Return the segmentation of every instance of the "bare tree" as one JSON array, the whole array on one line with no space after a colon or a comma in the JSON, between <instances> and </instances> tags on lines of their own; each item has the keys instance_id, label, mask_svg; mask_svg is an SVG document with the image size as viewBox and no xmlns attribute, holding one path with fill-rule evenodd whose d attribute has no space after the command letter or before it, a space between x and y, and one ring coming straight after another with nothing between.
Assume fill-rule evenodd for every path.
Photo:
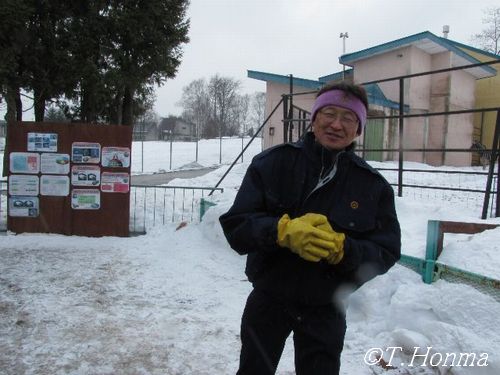
<instances>
[{"instance_id":1,"label":"bare tree","mask_svg":"<svg viewBox=\"0 0 500 375\"><path fill-rule=\"evenodd\" d=\"M252 97L252 106L251 104L252 113L251 117L252 123L252 131L254 126L257 129L262 125L265 119L265 112L266 92L255 92Z\"/></svg>"},{"instance_id":2,"label":"bare tree","mask_svg":"<svg viewBox=\"0 0 500 375\"><path fill-rule=\"evenodd\" d=\"M250 95L245 94L243 95L238 95L235 101L235 105L232 108L232 114L231 118L232 118L231 122L234 126L234 130L236 130L242 136L246 136L248 131L248 126L249 122L248 120L249 116L250 100Z\"/></svg>"},{"instance_id":3,"label":"bare tree","mask_svg":"<svg viewBox=\"0 0 500 375\"><path fill-rule=\"evenodd\" d=\"M259 127L264 122L265 100L265 93L259 92L252 94L240 94L240 82L234 78L221 76L217 74L207 82L202 78L193 81L183 88L183 95L178 104L183 108L183 118L195 124L200 130L204 137L211 138L219 136L254 135L254 127Z\"/></svg>"},{"instance_id":4,"label":"bare tree","mask_svg":"<svg viewBox=\"0 0 500 375\"><path fill-rule=\"evenodd\" d=\"M500 7L490 7L483 11L485 15L482 21L486 26L481 33L475 34L472 38L472 42L480 47L484 50L492 53L498 55L500 52L500 47L499 43L500 37Z\"/></svg>"},{"instance_id":5,"label":"bare tree","mask_svg":"<svg viewBox=\"0 0 500 375\"><path fill-rule=\"evenodd\" d=\"M210 97L212 112L213 125L217 126L219 131L219 136L226 135L236 135L237 127L229 121L233 106L235 105L239 90L241 85L239 81L229 77L222 77L217 74L211 78L208 86L208 90Z\"/></svg>"},{"instance_id":6,"label":"bare tree","mask_svg":"<svg viewBox=\"0 0 500 375\"><path fill-rule=\"evenodd\" d=\"M199 139L202 131L206 127L211 115L210 106L210 100L207 89L207 85L205 79L203 78L192 81L189 85L184 87L182 97L179 104L183 109L183 113L182 118L195 124L195 132L196 139Z\"/></svg>"}]
</instances>

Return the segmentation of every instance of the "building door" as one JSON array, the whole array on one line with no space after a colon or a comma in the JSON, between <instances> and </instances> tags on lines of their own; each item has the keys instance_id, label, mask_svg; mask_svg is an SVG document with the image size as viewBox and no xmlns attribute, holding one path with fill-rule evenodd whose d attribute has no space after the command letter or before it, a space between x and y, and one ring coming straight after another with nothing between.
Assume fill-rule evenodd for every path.
<instances>
[{"instance_id":1,"label":"building door","mask_svg":"<svg viewBox=\"0 0 500 375\"><path fill-rule=\"evenodd\" d=\"M364 141L363 141L365 149L383 149L384 127L384 119L369 119L367 122L365 132ZM364 156L365 160L379 161L383 161L383 151L365 151Z\"/></svg>"}]
</instances>

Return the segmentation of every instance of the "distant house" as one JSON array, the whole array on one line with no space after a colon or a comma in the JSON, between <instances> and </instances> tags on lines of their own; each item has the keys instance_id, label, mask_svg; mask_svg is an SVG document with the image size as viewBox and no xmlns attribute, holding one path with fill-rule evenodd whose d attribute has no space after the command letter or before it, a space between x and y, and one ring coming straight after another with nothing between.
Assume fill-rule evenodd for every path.
<instances>
[{"instance_id":1,"label":"distant house","mask_svg":"<svg viewBox=\"0 0 500 375\"><path fill-rule=\"evenodd\" d=\"M172 116L170 117L162 119L159 126L159 139L164 140L171 140L194 141L196 138L196 132L195 125L181 118Z\"/></svg>"},{"instance_id":2,"label":"distant house","mask_svg":"<svg viewBox=\"0 0 500 375\"><path fill-rule=\"evenodd\" d=\"M291 86L294 93L315 91L326 83L344 80L360 83L477 63L483 58L495 59L500 57L495 55L481 54L472 48L435 35L427 31L363 50L341 56L340 63L351 68L341 72L328 75L312 80L262 72L248 71L248 77L265 81L267 85L266 102L266 116L279 102L283 93L289 93ZM487 102L479 99L488 95L480 93L483 89L478 80L492 79L487 87L493 85L497 96L500 89L496 71L492 66L484 65L479 67L405 79L404 92L405 113L420 114L477 108ZM412 118L405 118L405 128L404 147L416 149L469 148L474 140L474 116L470 114L455 116L439 116ZM366 148L390 149L399 147L398 125L395 120L373 120L368 122L366 131L359 140ZM365 86L369 95L370 109L369 114L395 115L398 108L399 96L399 80ZM406 160L427 163L433 165L451 165L458 166L471 165L471 153L409 152L404 154ZM283 142L283 111L278 110L271 118L263 135L264 148ZM316 93L310 94L294 96L293 105L310 111ZM368 156L372 160L395 160L397 153L379 152ZM483 141L487 142L489 135L489 118L483 118L482 127Z\"/></svg>"},{"instance_id":3,"label":"distant house","mask_svg":"<svg viewBox=\"0 0 500 375\"><path fill-rule=\"evenodd\" d=\"M134 125L133 130L133 141L153 141L158 140L158 129L156 123L149 123L143 122L145 123L139 123Z\"/></svg>"}]
</instances>

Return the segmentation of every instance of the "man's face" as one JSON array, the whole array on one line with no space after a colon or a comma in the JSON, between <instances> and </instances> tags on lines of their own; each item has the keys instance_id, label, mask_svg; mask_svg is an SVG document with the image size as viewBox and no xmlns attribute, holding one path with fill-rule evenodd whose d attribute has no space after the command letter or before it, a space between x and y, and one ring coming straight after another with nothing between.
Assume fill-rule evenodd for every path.
<instances>
[{"instance_id":1,"label":"man's face","mask_svg":"<svg viewBox=\"0 0 500 375\"><path fill-rule=\"evenodd\" d=\"M358 135L357 131L360 124L354 112L337 106L326 106L319 110L316 115L313 125L313 132L317 141L323 146L330 150L340 150L349 146Z\"/></svg>"}]
</instances>

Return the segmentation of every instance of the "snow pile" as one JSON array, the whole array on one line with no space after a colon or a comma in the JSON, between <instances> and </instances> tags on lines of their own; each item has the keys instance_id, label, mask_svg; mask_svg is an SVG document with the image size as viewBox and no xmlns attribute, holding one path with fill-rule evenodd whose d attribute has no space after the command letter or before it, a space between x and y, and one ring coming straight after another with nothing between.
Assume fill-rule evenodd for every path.
<instances>
[{"instance_id":1,"label":"snow pile","mask_svg":"<svg viewBox=\"0 0 500 375\"><path fill-rule=\"evenodd\" d=\"M238 365L240 320L246 298L251 288L244 275L245 258L239 256L228 246L218 222L218 216L230 207L249 161L237 165L222 184L225 191L213 199L218 204L208 210L202 223L193 223L177 230L178 222L151 229L147 235L130 238L93 238L34 234L0 236L0 373L8 375L79 374L234 374ZM500 314L500 303L468 286L439 281L431 285L424 284L418 274L397 264L388 273L373 280L354 293L349 300L347 333L341 373L345 375L398 374L500 375L500 329L495 321ZM419 201L397 197L397 209L403 231L403 248L405 254L424 257L427 220L435 219L480 222L458 203L451 206L438 200ZM500 260L498 240L500 228L473 235L446 235L444 249L440 261L499 279ZM182 181L183 185L213 186L227 170L227 166L195 179ZM289 338L277 374L293 374L293 342ZM449 354L475 354L453 362ZM378 356L384 359L377 365L365 364ZM186 162L190 157L178 156ZM487 222L500 223L498 219Z\"/></svg>"}]
</instances>

